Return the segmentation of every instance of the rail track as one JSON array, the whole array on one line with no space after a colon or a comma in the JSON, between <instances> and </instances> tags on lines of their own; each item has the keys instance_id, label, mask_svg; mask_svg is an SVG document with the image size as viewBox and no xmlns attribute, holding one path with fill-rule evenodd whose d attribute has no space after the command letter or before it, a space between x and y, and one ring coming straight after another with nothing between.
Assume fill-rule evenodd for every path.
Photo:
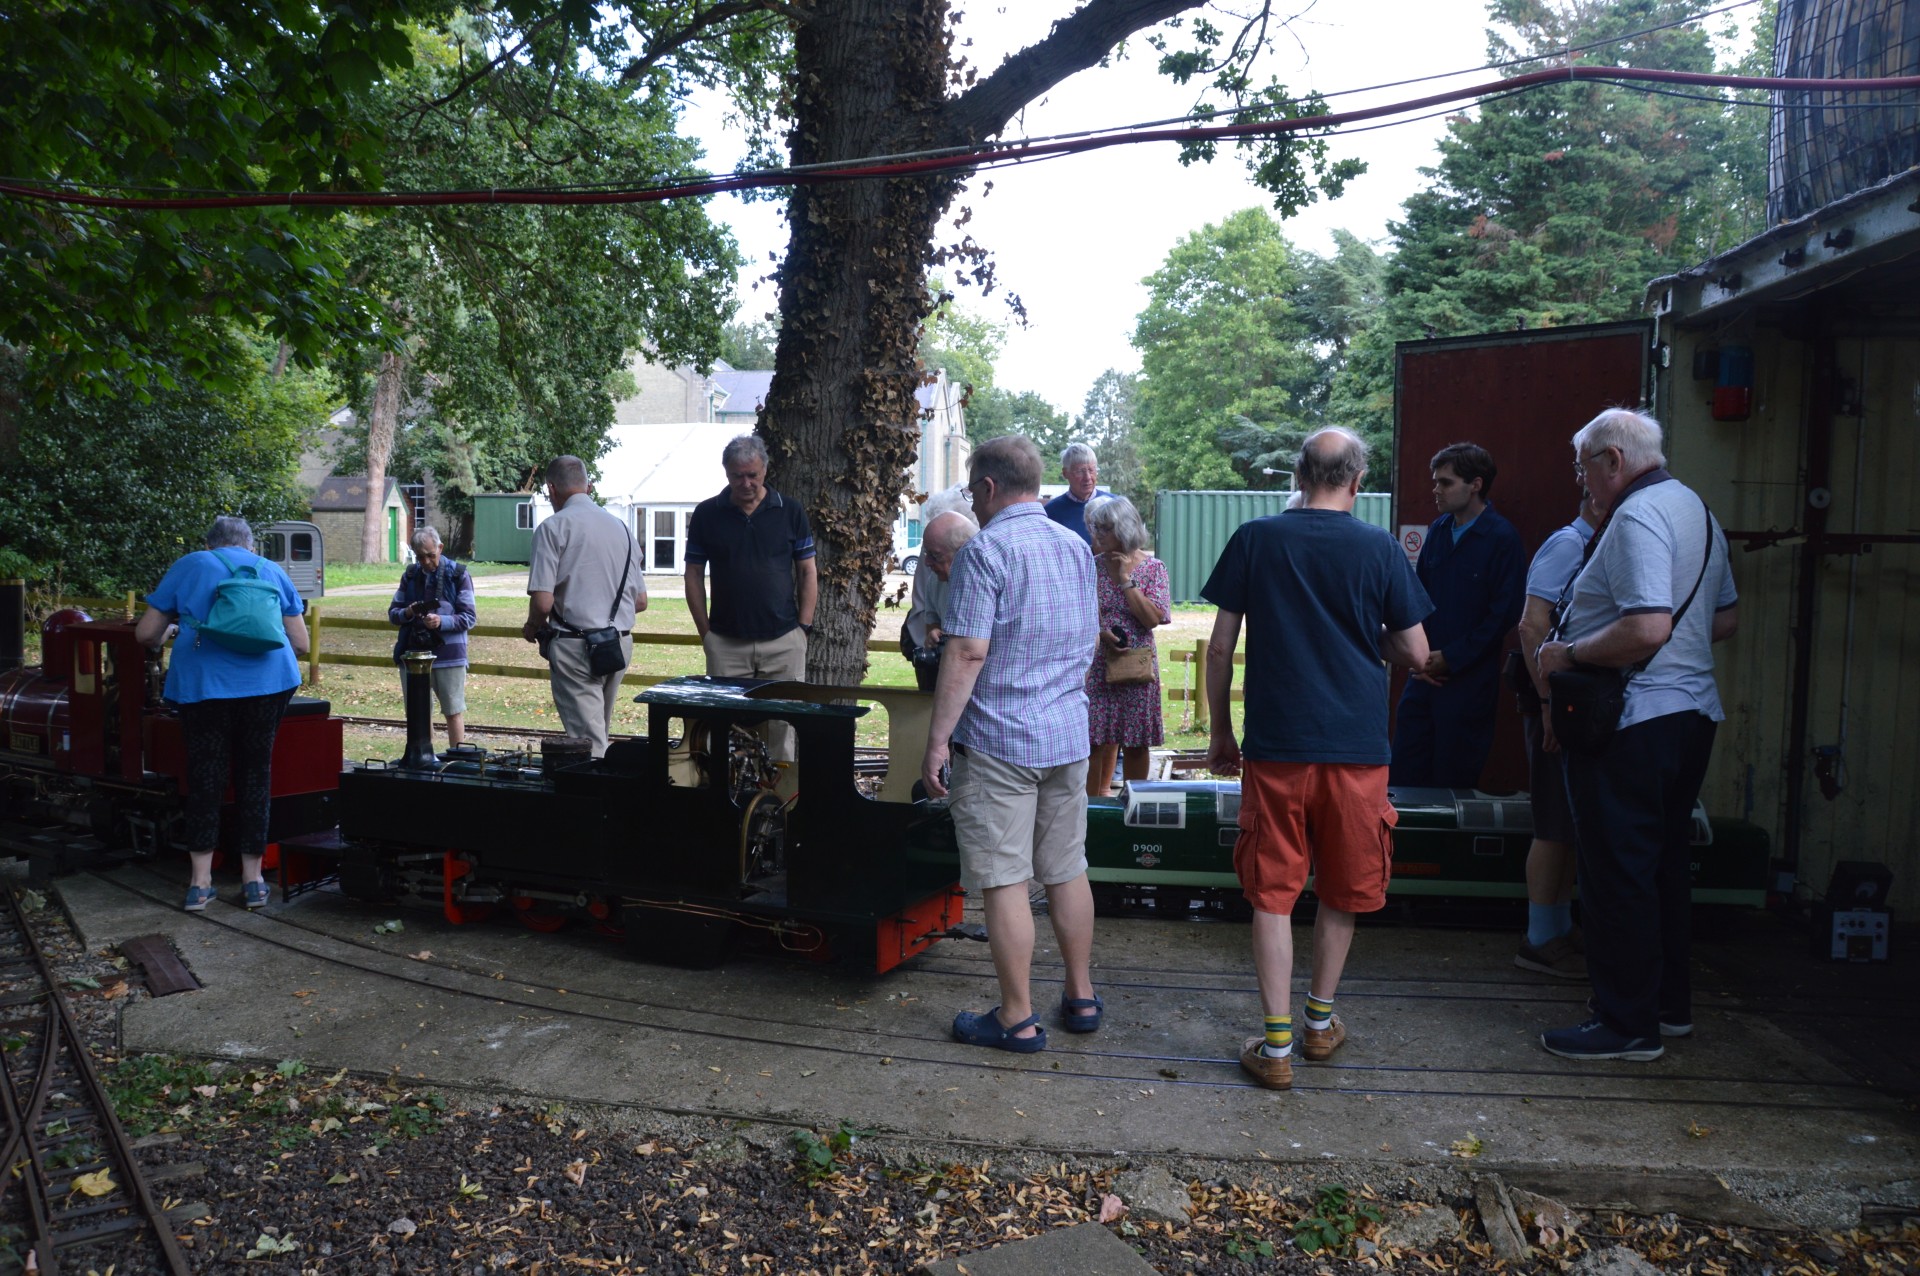
<instances>
[{"instance_id":1,"label":"rail track","mask_svg":"<svg viewBox=\"0 0 1920 1276\"><path fill-rule=\"evenodd\" d=\"M0 890L0 1058L0 1269L53 1275L62 1272L167 1273L186 1276L191 1270L173 1234L175 1224L154 1194L91 1061L87 1045L14 890Z\"/></svg>"}]
</instances>

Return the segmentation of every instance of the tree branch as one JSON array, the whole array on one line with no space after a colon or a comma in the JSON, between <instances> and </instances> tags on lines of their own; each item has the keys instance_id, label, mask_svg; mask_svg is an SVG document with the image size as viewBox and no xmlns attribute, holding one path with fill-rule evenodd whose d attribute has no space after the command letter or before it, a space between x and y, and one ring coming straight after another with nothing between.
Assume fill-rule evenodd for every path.
<instances>
[{"instance_id":1,"label":"tree branch","mask_svg":"<svg viewBox=\"0 0 1920 1276\"><path fill-rule=\"evenodd\" d=\"M942 131L955 141L975 141L998 134L1021 109L1070 76L1099 64L1126 37L1186 11L1203 7L1207 0L1090 0L1072 14L1056 23L1045 38L1009 57L999 68L949 104L945 111L947 128Z\"/></svg>"},{"instance_id":2,"label":"tree branch","mask_svg":"<svg viewBox=\"0 0 1920 1276\"><path fill-rule=\"evenodd\" d=\"M702 12L696 13L687 23L675 30L657 33L648 40L642 53L621 70L622 83L630 83L687 45L705 38L708 32L734 18L760 14L768 14L791 18L800 16L794 6L781 0L725 0Z\"/></svg>"}]
</instances>

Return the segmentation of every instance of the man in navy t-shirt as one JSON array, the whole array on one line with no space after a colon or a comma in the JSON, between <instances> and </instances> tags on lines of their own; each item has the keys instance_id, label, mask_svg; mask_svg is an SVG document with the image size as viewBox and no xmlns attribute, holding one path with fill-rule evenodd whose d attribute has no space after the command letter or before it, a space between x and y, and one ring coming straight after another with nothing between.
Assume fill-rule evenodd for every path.
<instances>
[{"instance_id":1,"label":"man in navy t-shirt","mask_svg":"<svg viewBox=\"0 0 1920 1276\"><path fill-rule=\"evenodd\" d=\"M1242 525L1229 541L1202 593L1220 609L1208 647L1206 689L1213 713L1208 765L1219 774L1245 773L1234 867L1254 911L1254 954L1265 1018L1263 1035L1244 1042L1241 1065L1262 1087L1291 1087L1291 913L1311 870L1320 905L1314 931L1313 985L1306 1006L1302 1055L1324 1061L1346 1036L1332 1005L1358 913L1382 908L1390 872L1393 809L1388 799L1387 661L1422 669L1430 652L1421 623L1433 607L1392 536L1351 516L1366 466L1367 445L1351 431L1331 427L1309 437L1294 468L1304 504ZM1234 738L1230 697L1234 653L1244 618L1247 628L1244 741Z\"/></svg>"}]
</instances>

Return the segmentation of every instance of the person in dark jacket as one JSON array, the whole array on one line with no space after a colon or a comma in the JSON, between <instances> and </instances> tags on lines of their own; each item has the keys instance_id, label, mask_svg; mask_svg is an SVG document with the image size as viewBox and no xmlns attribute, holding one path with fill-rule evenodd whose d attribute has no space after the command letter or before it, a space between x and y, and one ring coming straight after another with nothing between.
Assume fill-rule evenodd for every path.
<instances>
[{"instance_id":1,"label":"person in dark jacket","mask_svg":"<svg viewBox=\"0 0 1920 1276\"><path fill-rule=\"evenodd\" d=\"M1409 678L1398 706L1389 781L1394 787L1476 788L1492 745L1503 647L1522 610L1526 561L1518 531L1488 503L1497 470L1490 453L1473 443L1456 443L1442 449L1431 460L1434 497L1442 514L1430 527L1417 562L1417 577L1436 608L1424 623L1430 651L1425 667Z\"/></svg>"},{"instance_id":2,"label":"person in dark jacket","mask_svg":"<svg viewBox=\"0 0 1920 1276\"><path fill-rule=\"evenodd\" d=\"M468 632L478 620L471 576L461 564L443 555L440 536L434 527L422 524L410 539L417 561L405 570L389 608L389 620L401 629L393 651L396 662L407 651L431 650L435 657L431 675L436 698L447 723L450 748L464 743L464 692L468 661Z\"/></svg>"}]
</instances>

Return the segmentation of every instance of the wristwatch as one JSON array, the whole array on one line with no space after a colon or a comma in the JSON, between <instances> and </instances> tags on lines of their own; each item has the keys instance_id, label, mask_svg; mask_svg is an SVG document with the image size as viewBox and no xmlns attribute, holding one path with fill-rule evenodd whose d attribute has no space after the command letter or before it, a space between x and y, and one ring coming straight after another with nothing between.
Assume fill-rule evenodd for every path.
<instances>
[{"instance_id":1,"label":"wristwatch","mask_svg":"<svg viewBox=\"0 0 1920 1276\"><path fill-rule=\"evenodd\" d=\"M1571 642L1567 644L1566 651L1569 661L1575 664L1579 663L1576 653L1576 643Z\"/></svg>"},{"instance_id":2,"label":"wristwatch","mask_svg":"<svg viewBox=\"0 0 1920 1276\"><path fill-rule=\"evenodd\" d=\"M799 627L810 637L814 630L814 625L804 622L800 622Z\"/></svg>"}]
</instances>

